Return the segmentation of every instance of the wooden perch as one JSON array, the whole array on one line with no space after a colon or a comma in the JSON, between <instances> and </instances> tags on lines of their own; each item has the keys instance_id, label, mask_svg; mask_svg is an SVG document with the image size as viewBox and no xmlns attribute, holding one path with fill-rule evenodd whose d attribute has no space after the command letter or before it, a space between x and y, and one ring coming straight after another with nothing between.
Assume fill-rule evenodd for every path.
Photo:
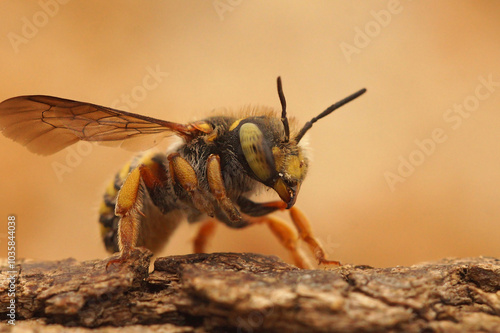
<instances>
[{"instance_id":1,"label":"wooden perch","mask_svg":"<svg viewBox=\"0 0 500 333\"><path fill-rule=\"evenodd\" d=\"M376 331L409 332L476 332L480 331L500 332L500 260L492 258L449 259L407 267L381 268L348 265L330 270L300 270L273 257L247 253L239 254L232 253L198 254L157 258L153 273L148 273L150 253L144 250L137 250L123 266L110 266L106 272L106 260L78 262L73 259L50 262L24 262L18 265L16 292L17 327L33 332L50 328L50 332L86 332L80 327L95 328L102 332L244 332L269 331L289 332ZM7 288L7 269L3 266L0 290L2 325L6 322ZM14 327L5 324L0 330L7 332Z\"/></svg>"}]
</instances>

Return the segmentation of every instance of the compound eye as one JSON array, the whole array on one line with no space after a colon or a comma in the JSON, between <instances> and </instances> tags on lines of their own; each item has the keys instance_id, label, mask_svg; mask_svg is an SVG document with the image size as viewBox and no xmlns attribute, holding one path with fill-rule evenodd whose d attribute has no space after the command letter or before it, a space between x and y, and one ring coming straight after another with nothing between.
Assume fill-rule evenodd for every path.
<instances>
[{"instance_id":1,"label":"compound eye","mask_svg":"<svg viewBox=\"0 0 500 333\"><path fill-rule=\"evenodd\" d=\"M257 125L250 123L245 123L240 127L239 134L241 147L246 160L250 168L258 179L265 184L271 182L273 177L276 172L274 168L274 159L271 148L268 145L262 132Z\"/></svg>"}]
</instances>

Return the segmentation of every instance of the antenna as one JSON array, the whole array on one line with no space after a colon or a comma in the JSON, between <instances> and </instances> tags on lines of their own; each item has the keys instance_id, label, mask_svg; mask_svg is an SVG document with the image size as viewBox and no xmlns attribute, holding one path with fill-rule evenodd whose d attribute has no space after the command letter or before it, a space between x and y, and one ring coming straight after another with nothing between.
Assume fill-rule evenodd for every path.
<instances>
[{"instance_id":1,"label":"antenna","mask_svg":"<svg viewBox=\"0 0 500 333\"><path fill-rule=\"evenodd\" d=\"M286 113L286 102L282 87L282 84L281 77L277 77L277 86L279 98L282 106L282 111L281 120L283 124L285 132L285 138L284 142L288 142L290 137L290 134L289 125Z\"/></svg>"},{"instance_id":2,"label":"antenna","mask_svg":"<svg viewBox=\"0 0 500 333\"><path fill-rule=\"evenodd\" d=\"M297 144L301 140L304 135L312 126L316 121L328 115L337 109L344 105L360 96L366 92L365 87L357 92L328 107L328 108L317 116L313 118L309 121L305 123L305 124L295 138Z\"/></svg>"}]
</instances>

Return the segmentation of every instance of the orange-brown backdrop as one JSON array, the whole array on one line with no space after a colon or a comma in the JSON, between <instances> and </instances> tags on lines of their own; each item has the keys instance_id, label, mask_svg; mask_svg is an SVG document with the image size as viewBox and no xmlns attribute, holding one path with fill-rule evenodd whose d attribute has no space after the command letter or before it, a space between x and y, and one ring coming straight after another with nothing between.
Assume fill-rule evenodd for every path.
<instances>
[{"instance_id":1,"label":"orange-brown backdrop","mask_svg":"<svg viewBox=\"0 0 500 333\"><path fill-rule=\"evenodd\" d=\"M303 123L332 103L364 86L369 93L316 124L310 134L313 162L297 203L310 217L314 229L332 258L347 263L381 266L404 265L451 256L459 257L483 255L500 257L500 131L500 4L492 1L421 3L409 1L377 1L352 3L348 1L281 1L263 2L222 0L169 2L78 1L46 0L27 2L11 0L0 2L0 100L24 94L46 94L124 108L127 104L123 96L132 94L133 112L179 122L197 119L220 105L235 108L253 103L280 107L274 84L277 76L282 75L290 112ZM81 260L106 257L99 237L96 211L105 185L132 153L98 146L77 146L48 157L37 156L5 137L0 137L0 225L1 257L6 256L7 215L17 215L17 257L58 259L70 256ZM289 257L264 226L239 231L221 227L209 250L216 251L250 251ZM197 228L184 223L163 254L180 254L191 252L190 239ZM158 71L157 81L143 81L150 71ZM53 168L66 165L70 172L58 176Z\"/></svg>"}]
</instances>

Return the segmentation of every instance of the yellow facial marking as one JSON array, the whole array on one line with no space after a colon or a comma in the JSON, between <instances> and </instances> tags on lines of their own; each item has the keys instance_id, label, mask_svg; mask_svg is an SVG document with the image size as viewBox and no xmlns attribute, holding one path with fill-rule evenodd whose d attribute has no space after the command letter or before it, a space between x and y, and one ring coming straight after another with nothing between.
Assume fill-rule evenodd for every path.
<instances>
[{"instance_id":1,"label":"yellow facial marking","mask_svg":"<svg viewBox=\"0 0 500 333\"><path fill-rule=\"evenodd\" d=\"M272 152L274 157L275 163L275 167L277 171L282 170L284 159L284 155L280 148L276 146L272 148Z\"/></svg>"},{"instance_id":2,"label":"yellow facial marking","mask_svg":"<svg viewBox=\"0 0 500 333\"><path fill-rule=\"evenodd\" d=\"M290 156L288 159L287 168L287 172L290 176L291 178L296 179L302 179L304 172L305 172L304 163L303 159L299 156Z\"/></svg>"}]
</instances>

